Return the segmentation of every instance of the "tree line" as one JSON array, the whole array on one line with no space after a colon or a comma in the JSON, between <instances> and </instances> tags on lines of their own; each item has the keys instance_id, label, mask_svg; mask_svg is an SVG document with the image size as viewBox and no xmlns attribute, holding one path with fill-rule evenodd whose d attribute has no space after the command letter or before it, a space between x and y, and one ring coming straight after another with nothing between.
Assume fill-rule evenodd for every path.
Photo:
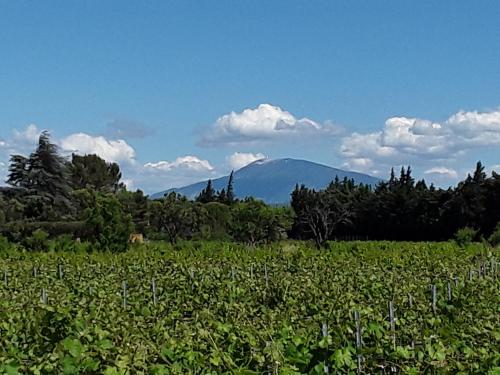
<instances>
[{"instance_id":1,"label":"tree line","mask_svg":"<svg viewBox=\"0 0 500 375\"><path fill-rule=\"evenodd\" d=\"M459 229L468 227L472 236L490 237L500 219L500 175L494 172L489 178L479 162L473 174L453 188L441 189L413 179L410 168L402 168L399 178L392 171L389 180L372 187L346 179L333 181L327 188L318 191L297 185L291 196L290 206L276 207L250 197L240 200L235 197L232 172L226 187L220 191L215 191L210 180L194 201L173 192L158 200L151 200L140 190L131 193L122 182L119 164L106 162L97 155L72 155L69 159L61 156L56 145L51 142L49 133L43 131L36 148L29 156L11 155L7 182L9 186L0 188L0 234L13 241L33 246L49 237L63 236L92 244L102 249L122 251L127 248L132 232L144 234L147 238L167 240L174 244L180 240L231 240L253 245L287 238L313 240L318 247L324 246L331 239L446 240L454 236Z\"/></svg>"}]
</instances>

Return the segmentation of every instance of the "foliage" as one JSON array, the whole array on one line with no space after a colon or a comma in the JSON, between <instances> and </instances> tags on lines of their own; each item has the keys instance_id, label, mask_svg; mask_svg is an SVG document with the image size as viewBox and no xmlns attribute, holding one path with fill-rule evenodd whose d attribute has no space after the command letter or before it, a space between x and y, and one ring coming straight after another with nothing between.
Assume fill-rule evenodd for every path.
<instances>
[{"instance_id":1,"label":"foliage","mask_svg":"<svg viewBox=\"0 0 500 375\"><path fill-rule=\"evenodd\" d=\"M162 200L153 202L150 209L149 218L151 225L156 231L166 233L170 242L175 244L179 238L187 239L191 239L199 233L205 212L206 212L201 204L190 202L185 198L174 192L172 192Z\"/></svg>"},{"instance_id":2,"label":"foliage","mask_svg":"<svg viewBox=\"0 0 500 375\"><path fill-rule=\"evenodd\" d=\"M48 132L41 132L36 150L30 154L29 159L19 155L12 155L7 182L14 187L26 189L29 193L30 201L44 207L38 212L41 219L51 219L55 216L51 213L62 213L71 210L72 206L69 197L71 189L68 180L68 170L65 159L58 154L57 146L50 142L50 137Z\"/></svg>"},{"instance_id":3,"label":"foliage","mask_svg":"<svg viewBox=\"0 0 500 375\"><path fill-rule=\"evenodd\" d=\"M92 207L86 210L85 218L85 222L89 235L89 240L97 245L98 249L119 252L125 251L128 247L129 239L132 232L132 223L130 215L124 213L120 203L114 195L110 194L105 195L101 194L93 193L92 198L93 202Z\"/></svg>"},{"instance_id":4,"label":"foliage","mask_svg":"<svg viewBox=\"0 0 500 375\"><path fill-rule=\"evenodd\" d=\"M0 252L3 252L9 249L10 249L10 244L7 238L4 237L0 235Z\"/></svg>"},{"instance_id":5,"label":"foliage","mask_svg":"<svg viewBox=\"0 0 500 375\"><path fill-rule=\"evenodd\" d=\"M31 236L27 237L24 241L24 244L27 249L31 251L48 251L50 245L49 238L49 234L41 229L38 229L33 232Z\"/></svg>"},{"instance_id":6,"label":"foliage","mask_svg":"<svg viewBox=\"0 0 500 375\"><path fill-rule=\"evenodd\" d=\"M260 243L276 241L286 236L286 232L290 229L292 221L292 212L286 208L276 208L268 206L261 201L250 198L233 205L231 211L232 215L231 226L231 233L234 239L237 241L254 245Z\"/></svg>"},{"instance_id":7,"label":"foliage","mask_svg":"<svg viewBox=\"0 0 500 375\"><path fill-rule=\"evenodd\" d=\"M470 243L476 239L478 232L478 231L474 229L469 227L467 227L459 229L455 235L455 239L457 243L461 246L463 246Z\"/></svg>"},{"instance_id":8,"label":"foliage","mask_svg":"<svg viewBox=\"0 0 500 375\"><path fill-rule=\"evenodd\" d=\"M67 234L75 238L87 238L107 247L114 246L112 242L103 239L114 233L120 238L118 248L123 249L130 216L135 232L154 238L165 238L174 243L180 239L229 239L252 244L268 242L286 237L304 240L312 239L318 248L325 247L329 240L352 239L439 241L452 239L460 228L468 227L478 229L477 238L489 238L500 220L500 175L494 172L488 177L479 161L473 173L455 187L444 190L427 185L424 180L415 181L410 167L402 168L398 178L392 169L389 179L374 187L355 184L353 180L334 181L325 189L317 191L298 185L291 195L293 213L285 209L278 209L250 200L239 202L234 195L234 173L230 174L226 188L215 191L211 179L195 202L173 195L153 203L142 191L128 192L121 181L120 167L115 163L108 163L96 155L73 156L70 162L59 154L56 145L51 142L48 132L42 132L36 149L29 156L11 155L8 179L9 187L0 187L0 233L11 241L20 243L36 229L44 230L52 237ZM120 208L113 209L112 216L119 211L124 214L124 220L114 219L107 222L105 213L95 206L96 201L108 201L112 196L118 200ZM89 218L89 212L94 212L94 223ZM288 223L293 216L292 227Z\"/></svg>"},{"instance_id":9,"label":"foliage","mask_svg":"<svg viewBox=\"0 0 500 375\"><path fill-rule=\"evenodd\" d=\"M489 242L492 246L499 246L500 244L500 221L497 225L495 230L491 235L488 240Z\"/></svg>"},{"instance_id":10,"label":"foliage","mask_svg":"<svg viewBox=\"0 0 500 375\"><path fill-rule=\"evenodd\" d=\"M224 204L217 202L212 202L204 205L204 209L206 210L206 218L205 222L208 229L208 238L214 240L226 240L230 239L229 229L232 217L230 207Z\"/></svg>"},{"instance_id":11,"label":"foliage","mask_svg":"<svg viewBox=\"0 0 500 375\"><path fill-rule=\"evenodd\" d=\"M196 198L196 201L202 203L209 203L215 201L217 196L216 193L215 189L213 188L211 179L209 179L207 183L207 185L200 193Z\"/></svg>"},{"instance_id":12,"label":"foliage","mask_svg":"<svg viewBox=\"0 0 500 375\"><path fill-rule=\"evenodd\" d=\"M120 182L121 176L122 176L118 164L114 163L108 163L97 155L86 155L82 156L74 154L73 153L70 167L71 173L71 183L74 189L90 189L106 193L115 193L125 189L124 184Z\"/></svg>"},{"instance_id":13,"label":"foliage","mask_svg":"<svg viewBox=\"0 0 500 375\"><path fill-rule=\"evenodd\" d=\"M157 243L139 246L125 253L40 253L30 254L16 253L0 256L0 271L6 271L6 281L0 278L0 373L129 374L136 373L155 374L224 373L257 374L269 372L277 374L323 374L326 364L332 374L357 373L357 355L361 356L361 374L387 373L478 374L496 373L499 365L498 345L500 338L498 323L499 279L491 267L498 261L498 250L487 250L477 243L461 248L452 243L335 242L330 244L330 250L318 252L298 241L247 249L239 244L199 242L196 248L179 248ZM359 311L362 347L356 349L354 311ZM388 301L393 301L396 319L392 330L388 317ZM430 284L437 287L436 310L432 309ZM473 273L472 280L468 276L469 267L485 270L484 274ZM46 305L39 297L43 287L48 296ZM156 304L152 297L151 281L155 278ZM451 282L451 301L447 296L447 282ZM123 281L126 281L126 304L123 300ZM322 333L323 322L327 329Z\"/></svg>"},{"instance_id":14,"label":"foliage","mask_svg":"<svg viewBox=\"0 0 500 375\"><path fill-rule=\"evenodd\" d=\"M125 213L129 214L131 216L135 231L143 233L146 231L148 224L148 199L140 189L135 192L133 192L122 190L117 193L117 198L120 202Z\"/></svg>"},{"instance_id":15,"label":"foliage","mask_svg":"<svg viewBox=\"0 0 500 375\"><path fill-rule=\"evenodd\" d=\"M341 185L333 185L323 191L316 191L309 189L303 185L299 188L297 186L292 195L292 206L296 215L296 221L301 227L305 235L310 235L314 240L317 248L324 247L329 239L331 239L335 230L340 225L346 223L350 223L350 217L351 213L346 204L341 198L341 192L337 187Z\"/></svg>"},{"instance_id":16,"label":"foliage","mask_svg":"<svg viewBox=\"0 0 500 375\"><path fill-rule=\"evenodd\" d=\"M353 180L345 179L341 182L337 179L326 189L316 192L306 188L297 186L291 196L291 205L296 215L291 234L291 238L304 239L313 239L318 243L334 239L366 239L411 240L419 241L426 240L438 241L451 239L460 228L469 227L478 229L478 235L487 238L491 235L497 222L500 221L500 175L494 172L488 178L484 172L484 166L478 161L475 171L454 188L438 189L432 185L428 186L424 180L415 182L411 174L411 168L402 168L398 178L392 169L389 180L382 182L375 187L354 184ZM334 217L347 218L332 226L323 224L335 223ZM327 220L330 211L336 213L331 219Z\"/></svg>"}]
</instances>

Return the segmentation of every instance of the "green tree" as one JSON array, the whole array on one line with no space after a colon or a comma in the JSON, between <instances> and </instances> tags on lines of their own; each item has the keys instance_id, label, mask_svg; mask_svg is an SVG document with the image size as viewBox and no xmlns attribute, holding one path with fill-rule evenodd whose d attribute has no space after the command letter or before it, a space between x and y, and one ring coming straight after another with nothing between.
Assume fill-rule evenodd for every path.
<instances>
[{"instance_id":1,"label":"green tree","mask_svg":"<svg viewBox=\"0 0 500 375\"><path fill-rule=\"evenodd\" d=\"M236 241L246 243L250 245L255 245L255 244L275 241L286 237L287 231L291 228L292 220L292 210L283 207L277 208L266 205L263 201L248 198L243 201L238 202L231 207L231 212L232 216L231 223L231 234Z\"/></svg>"},{"instance_id":2,"label":"green tree","mask_svg":"<svg viewBox=\"0 0 500 375\"><path fill-rule=\"evenodd\" d=\"M131 216L125 213L120 203L114 194L103 194L90 191L90 198L92 201L91 207L86 210L85 217L85 222L89 235L89 240L94 243L102 250L106 250L116 252L122 252L128 249L129 239L132 232L132 223Z\"/></svg>"},{"instance_id":3,"label":"green tree","mask_svg":"<svg viewBox=\"0 0 500 375\"><path fill-rule=\"evenodd\" d=\"M184 197L174 192L170 192L164 199L153 201L150 208L149 215L149 220L152 228L156 231L166 233L169 240L172 244L176 243L179 239L190 239L200 233L203 224L205 220L206 213L202 204L191 202Z\"/></svg>"},{"instance_id":4,"label":"green tree","mask_svg":"<svg viewBox=\"0 0 500 375\"><path fill-rule=\"evenodd\" d=\"M196 199L197 202L203 203L207 203L216 201L216 193L214 188L213 188L211 179L209 179L207 183L207 184L206 188L202 190Z\"/></svg>"},{"instance_id":5,"label":"green tree","mask_svg":"<svg viewBox=\"0 0 500 375\"><path fill-rule=\"evenodd\" d=\"M125 190L120 190L116 195L122 206L125 213L131 216L134 226L134 230L138 232L144 233L148 224L148 205L149 201L147 196L140 190L133 192Z\"/></svg>"},{"instance_id":6,"label":"green tree","mask_svg":"<svg viewBox=\"0 0 500 375\"><path fill-rule=\"evenodd\" d=\"M228 204L232 204L234 202L235 198L233 185L234 181L234 171L231 171L228 181L226 192L226 200Z\"/></svg>"},{"instance_id":7,"label":"green tree","mask_svg":"<svg viewBox=\"0 0 500 375\"><path fill-rule=\"evenodd\" d=\"M229 239L229 229L231 221L231 213L230 208L228 205L218 202L213 202L202 205L206 211L205 224L208 228L209 233L208 234L210 239L219 240L225 240Z\"/></svg>"},{"instance_id":8,"label":"green tree","mask_svg":"<svg viewBox=\"0 0 500 375\"><path fill-rule=\"evenodd\" d=\"M71 176L71 183L74 189L90 188L102 192L111 192L115 193L119 191L125 190L124 184L120 182L122 176L118 164L114 163L108 163L98 156L94 154L81 156L79 155L73 154L70 166Z\"/></svg>"},{"instance_id":9,"label":"green tree","mask_svg":"<svg viewBox=\"0 0 500 375\"><path fill-rule=\"evenodd\" d=\"M58 154L58 150L56 145L50 142L50 136L48 132L44 131L39 138L38 146L28 159L19 155L12 155L10 161L9 172L7 183L18 188L23 188L29 191L29 195L25 197L31 207L37 207L40 209L32 209L31 211L40 215L40 219L50 220L60 216L65 217L71 216L72 206L70 198L71 188L69 184L67 163L65 159Z\"/></svg>"}]
</instances>

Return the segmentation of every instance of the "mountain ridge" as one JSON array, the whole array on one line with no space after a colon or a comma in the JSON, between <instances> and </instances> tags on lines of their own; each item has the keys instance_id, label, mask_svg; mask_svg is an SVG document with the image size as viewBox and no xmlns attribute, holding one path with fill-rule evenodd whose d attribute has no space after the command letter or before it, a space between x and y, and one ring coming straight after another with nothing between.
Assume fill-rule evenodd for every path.
<instances>
[{"instance_id":1,"label":"mountain ridge","mask_svg":"<svg viewBox=\"0 0 500 375\"><path fill-rule=\"evenodd\" d=\"M323 189L337 176L341 180L345 177L352 179L358 184L362 183L374 186L381 181L380 179L363 173L342 170L318 163L300 159L282 158L280 159L261 159L253 162L241 168L234 172L233 188L237 198L243 198L247 196L252 196L269 204L284 204L290 202L290 196L296 184L303 184L310 188ZM150 199L159 199L173 191L194 199L206 186L208 179L182 187L170 189L151 195ZM215 190L226 188L229 176L212 179L212 184Z\"/></svg>"}]
</instances>

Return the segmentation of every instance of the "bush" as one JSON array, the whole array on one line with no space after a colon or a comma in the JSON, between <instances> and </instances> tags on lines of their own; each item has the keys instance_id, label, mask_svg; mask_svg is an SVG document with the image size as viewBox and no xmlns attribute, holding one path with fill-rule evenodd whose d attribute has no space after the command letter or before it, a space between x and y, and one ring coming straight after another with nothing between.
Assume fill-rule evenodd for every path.
<instances>
[{"instance_id":1,"label":"bush","mask_svg":"<svg viewBox=\"0 0 500 375\"><path fill-rule=\"evenodd\" d=\"M468 227L465 227L458 230L455 235L455 241L456 241L458 245L463 246L472 242L476 239L478 232L478 231L472 228Z\"/></svg>"},{"instance_id":2,"label":"bush","mask_svg":"<svg viewBox=\"0 0 500 375\"><path fill-rule=\"evenodd\" d=\"M48 251L50 247L49 234L40 229L34 231L30 237L28 237L24 240L24 244L29 250L34 251Z\"/></svg>"},{"instance_id":3,"label":"bush","mask_svg":"<svg viewBox=\"0 0 500 375\"><path fill-rule=\"evenodd\" d=\"M286 232L290 229L292 222L292 213L289 208L268 206L264 202L249 198L244 201L239 202L231 207L232 219L230 226L232 236L235 241L252 245L260 243L268 243L286 238Z\"/></svg>"},{"instance_id":4,"label":"bush","mask_svg":"<svg viewBox=\"0 0 500 375\"><path fill-rule=\"evenodd\" d=\"M8 240L4 237L0 235L0 252L2 252L6 251L10 248L10 244Z\"/></svg>"},{"instance_id":5,"label":"bush","mask_svg":"<svg viewBox=\"0 0 500 375\"><path fill-rule=\"evenodd\" d=\"M488 239L489 242L492 246L497 247L495 246L500 246L500 222L497 224L495 229L491 235Z\"/></svg>"},{"instance_id":6,"label":"bush","mask_svg":"<svg viewBox=\"0 0 500 375\"><path fill-rule=\"evenodd\" d=\"M104 194L94 193L93 197L93 207L87 210L85 223L89 231L89 240L98 246L100 250L107 250L117 252L122 252L128 249L130 235L132 232L132 223L131 216L123 212L121 204L113 194Z\"/></svg>"}]
</instances>

